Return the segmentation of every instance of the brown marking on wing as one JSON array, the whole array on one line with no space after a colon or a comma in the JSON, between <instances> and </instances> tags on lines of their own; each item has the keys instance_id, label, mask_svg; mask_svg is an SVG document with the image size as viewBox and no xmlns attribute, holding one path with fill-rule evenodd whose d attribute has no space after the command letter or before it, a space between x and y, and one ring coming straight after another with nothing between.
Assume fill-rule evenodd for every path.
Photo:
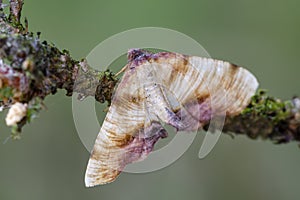
<instances>
[{"instance_id":1,"label":"brown marking on wing","mask_svg":"<svg viewBox=\"0 0 300 200\"><path fill-rule=\"evenodd\" d=\"M171 83L175 81L178 76L178 74L182 74L180 75L185 76L189 70L190 66L189 65L189 56L187 56L180 54L168 52L158 52L160 53L153 54L149 60L150 63L156 63L163 66L167 71L167 69L171 69L170 76L168 79L168 82Z\"/></svg>"},{"instance_id":2,"label":"brown marking on wing","mask_svg":"<svg viewBox=\"0 0 300 200\"><path fill-rule=\"evenodd\" d=\"M239 68L241 68L237 65L232 63L230 63L231 67L237 70Z\"/></svg>"},{"instance_id":3,"label":"brown marking on wing","mask_svg":"<svg viewBox=\"0 0 300 200\"><path fill-rule=\"evenodd\" d=\"M234 64L231 64L230 62L230 69L229 74L230 72L230 77L234 77L238 71L239 71L240 67Z\"/></svg>"},{"instance_id":4,"label":"brown marking on wing","mask_svg":"<svg viewBox=\"0 0 300 200\"><path fill-rule=\"evenodd\" d=\"M209 101L210 95L209 93L202 93L196 90L195 93L191 94L191 96L190 96L183 102L180 103L185 104L190 104L191 102L195 103L196 102L200 104L206 101L210 102Z\"/></svg>"},{"instance_id":5,"label":"brown marking on wing","mask_svg":"<svg viewBox=\"0 0 300 200\"><path fill-rule=\"evenodd\" d=\"M90 154L90 159L98 160L99 158L100 157L101 157L97 151L92 151L91 156Z\"/></svg>"},{"instance_id":6,"label":"brown marking on wing","mask_svg":"<svg viewBox=\"0 0 300 200\"><path fill-rule=\"evenodd\" d=\"M230 63L229 64L229 68L228 75L230 76L223 76L221 80L222 83L225 83L226 81L224 80L229 78L227 77L230 77L230 81L228 82L227 80L227 83L228 84L224 85L224 89L227 90L229 90L232 86L236 80L236 78L235 80L236 75L240 69L240 67L234 64Z\"/></svg>"},{"instance_id":7,"label":"brown marking on wing","mask_svg":"<svg viewBox=\"0 0 300 200\"><path fill-rule=\"evenodd\" d=\"M208 101L206 100L210 98L210 94L209 93L201 94L197 94L196 92L196 98L198 103L202 103L206 101Z\"/></svg>"},{"instance_id":8,"label":"brown marking on wing","mask_svg":"<svg viewBox=\"0 0 300 200\"><path fill-rule=\"evenodd\" d=\"M180 75L185 76L190 68L188 58L185 56L179 55L177 55L171 58L172 59L166 60L167 65L168 64L171 65L172 69L171 74L168 81L169 83L170 84L174 82L175 82L178 77L178 74L182 74Z\"/></svg>"},{"instance_id":9,"label":"brown marking on wing","mask_svg":"<svg viewBox=\"0 0 300 200\"><path fill-rule=\"evenodd\" d=\"M113 114L114 118L106 119L107 124L103 127L103 132L100 131L100 136L97 140L89 162L86 177L86 186L94 186L98 184L104 184L115 180L122 169L129 163L143 159L151 152L156 141L166 135L165 131L161 130L158 123L154 125L154 123L148 124L150 127L145 127L144 121L139 118L132 120L134 125L128 124L125 119L129 118L130 123L131 112L125 112L129 109L133 111L146 111L139 107L144 101L142 91L140 96L135 96L131 93L122 92L130 85L141 84L137 81L144 81L142 80L136 80L130 76L135 76L137 75L128 69L125 75L126 79L124 77L118 87L119 91L120 100L113 102L112 106L118 106L118 109L113 109ZM246 87L240 84L245 84L242 80L243 73L237 73L241 69L236 65L221 61L207 62L207 59L196 59L194 63L205 64L207 63L212 64L211 68L207 67L199 68L202 66L192 66L192 61L190 61L190 57L179 54L166 52L150 55L148 62L160 66L169 77L163 77L176 84L174 88L179 89L183 88L182 92L189 88L183 84L179 84L185 76L193 83L197 83L193 89L198 92L193 92L187 94L188 96L181 95L184 100L180 100L181 108L174 111L185 125L181 130L196 130L204 124L208 122L214 114L211 108L210 96L209 92L205 89L198 91L197 87L203 84L209 84L211 81L217 92L223 83L224 87L229 89L230 95L233 103L237 104L236 101L241 101L237 94L242 94L249 99L253 92L249 94L247 90L249 88L254 90L257 84L255 78ZM197 74L199 70L204 70L200 81ZM231 113L238 108L232 106ZM135 69L142 70L143 66ZM144 66L142 62L137 64ZM166 87L172 85L166 83ZM139 71L142 75L144 71ZM132 112L132 117L136 113ZM119 126L115 122L120 122ZM245 102L242 106L246 106ZM170 91L175 93L176 91Z\"/></svg>"},{"instance_id":10,"label":"brown marking on wing","mask_svg":"<svg viewBox=\"0 0 300 200\"><path fill-rule=\"evenodd\" d=\"M109 145L113 144L114 148L122 148L127 145L133 140L133 136L129 134L116 134L113 130L109 129L110 130L106 130L109 143L110 143Z\"/></svg>"},{"instance_id":11,"label":"brown marking on wing","mask_svg":"<svg viewBox=\"0 0 300 200\"><path fill-rule=\"evenodd\" d=\"M189 63L187 58L185 57L187 56L178 56L180 55L176 56L177 57L173 59L176 59L173 65L173 69L180 73L184 76L185 76L188 71L190 67L188 64Z\"/></svg>"},{"instance_id":12,"label":"brown marking on wing","mask_svg":"<svg viewBox=\"0 0 300 200\"><path fill-rule=\"evenodd\" d=\"M168 81L168 85L169 85L176 80L178 73L178 72L174 67L171 72L171 73L170 77Z\"/></svg>"},{"instance_id":13,"label":"brown marking on wing","mask_svg":"<svg viewBox=\"0 0 300 200\"><path fill-rule=\"evenodd\" d=\"M113 169L112 170L111 168L109 173L107 172L102 174L102 176L97 178L98 180L102 179L103 180L107 180L111 181L115 180L116 177L117 176L121 173L121 171ZM116 175L115 176L115 177L111 177L111 173Z\"/></svg>"},{"instance_id":14,"label":"brown marking on wing","mask_svg":"<svg viewBox=\"0 0 300 200\"><path fill-rule=\"evenodd\" d=\"M86 182L87 186L86 184L87 187L92 187L97 185L109 183L114 181L118 176L121 172L121 171L116 169L112 169L112 168L107 166L107 165L102 164L101 167L97 168L95 172L94 170L94 173L86 175L86 179L88 180L92 180L90 182Z\"/></svg>"},{"instance_id":15,"label":"brown marking on wing","mask_svg":"<svg viewBox=\"0 0 300 200\"><path fill-rule=\"evenodd\" d=\"M130 98L130 102L136 105L138 105L142 102L144 102L145 98L140 95L136 95L138 96L131 96Z\"/></svg>"},{"instance_id":16,"label":"brown marking on wing","mask_svg":"<svg viewBox=\"0 0 300 200\"><path fill-rule=\"evenodd\" d=\"M122 139L118 138L119 139L112 139L112 140L115 144L115 146L119 148L123 148L129 144L129 143L133 141L134 137L132 135L126 134Z\"/></svg>"},{"instance_id":17,"label":"brown marking on wing","mask_svg":"<svg viewBox=\"0 0 300 200\"><path fill-rule=\"evenodd\" d=\"M126 165L135 161L143 160L152 150L154 145L158 139L166 137L166 133L160 129L161 125L157 122L153 122L149 127L139 126L134 129L134 132L136 132L135 137L128 134L115 134L112 132L105 132L107 136L100 139L102 142L98 143L99 146L95 146L90 158L88 167L86 175L86 186L90 187L101 184L105 184L114 181ZM145 134L145 136L149 135L151 137L139 137L139 134ZM103 142L103 140L107 140L110 142L108 144Z\"/></svg>"}]
</instances>

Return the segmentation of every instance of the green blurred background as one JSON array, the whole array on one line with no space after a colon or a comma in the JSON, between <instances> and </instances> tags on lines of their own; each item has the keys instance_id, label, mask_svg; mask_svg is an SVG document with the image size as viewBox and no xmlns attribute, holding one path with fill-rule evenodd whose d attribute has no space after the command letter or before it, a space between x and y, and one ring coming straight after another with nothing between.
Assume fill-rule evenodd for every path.
<instances>
[{"instance_id":1,"label":"green blurred background","mask_svg":"<svg viewBox=\"0 0 300 200\"><path fill-rule=\"evenodd\" d=\"M135 199L178 199L217 200L238 199L251 200L255 199L292 200L299 199L300 181L299 167L300 163L300 151L296 143L277 146L265 141L253 141L243 136L232 139L228 136L222 136L213 151L203 160L198 159L198 153L203 137L198 135L192 146L179 160L168 167L155 172L144 174L132 174L124 173L113 183L95 188L85 189L83 180L89 153L81 143L74 126L71 107L71 98L65 97L62 91L56 95L48 97L46 103L48 110L41 113L40 117L24 128L22 140L3 143L9 135L9 129L4 126L5 115L1 113L0 142L0 200L16 199L33 200L73 199L120 199L124 200ZM135 27L154 26L169 28L185 33L199 42L214 58L223 59L245 66L257 76L260 82L260 87L269 89L270 94L286 100L296 94L300 95L298 80L300 69L299 63L300 31L300 1L296 0L281 1L277 0L193 0L180 1L176 0L128 1L113 1L26 0L23 15L28 18L30 30L34 32L41 31L43 39L53 42L60 48L68 49L76 59L84 58L98 43L112 35Z\"/></svg>"}]
</instances>

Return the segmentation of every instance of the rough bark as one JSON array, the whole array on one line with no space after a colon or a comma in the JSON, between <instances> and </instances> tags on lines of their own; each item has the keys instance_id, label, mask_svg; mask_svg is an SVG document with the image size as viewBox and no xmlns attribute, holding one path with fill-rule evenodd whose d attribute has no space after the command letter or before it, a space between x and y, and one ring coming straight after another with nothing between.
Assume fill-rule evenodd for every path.
<instances>
[{"instance_id":1,"label":"rough bark","mask_svg":"<svg viewBox=\"0 0 300 200\"><path fill-rule=\"evenodd\" d=\"M21 131L21 127L33 118L42 108L43 99L50 94L55 94L59 88L66 90L67 96L71 96L74 92L78 93L79 98L83 99L88 96L95 96L96 100L102 103L106 101L110 104L113 89L118 80L111 71L100 72L88 66L85 60L77 61L71 57L67 50L60 50L53 45L45 41L41 41L39 37L40 33L34 34L28 31L28 23L25 19L25 28L20 21L23 2L22 0L10 0L10 12L8 15L3 12L3 9L0 10L0 105L2 109L8 108L16 102L20 102L28 105L28 114L23 120L13 127L13 134L16 135ZM2 2L0 2L0 7L2 8Z\"/></svg>"}]
</instances>

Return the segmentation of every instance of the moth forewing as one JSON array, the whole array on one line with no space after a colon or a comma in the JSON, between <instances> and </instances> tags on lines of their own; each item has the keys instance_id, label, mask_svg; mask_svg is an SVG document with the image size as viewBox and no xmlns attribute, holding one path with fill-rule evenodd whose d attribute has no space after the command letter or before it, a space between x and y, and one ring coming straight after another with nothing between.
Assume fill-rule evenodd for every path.
<instances>
[{"instance_id":1,"label":"moth forewing","mask_svg":"<svg viewBox=\"0 0 300 200\"><path fill-rule=\"evenodd\" d=\"M179 131L190 131L197 130L210 121L214 117L220 115L233 115L242 111L248 104L251 98L254 94L258 86L256 78L247 70L227 62L193 56L187 56L180 54L163 52L154 54L138 49L129 50L128 56L129 62L126 67L125 72L118 85L108 112L98 135L88 164L85 178L86 186L90 187L95 185L108 183L114 180L127 164L137 161L143 160L152 150L154 145L158 139L166 137L168 132L161 126L160 121L164 122L173 126Z\"/></svg>"}]
</instances>

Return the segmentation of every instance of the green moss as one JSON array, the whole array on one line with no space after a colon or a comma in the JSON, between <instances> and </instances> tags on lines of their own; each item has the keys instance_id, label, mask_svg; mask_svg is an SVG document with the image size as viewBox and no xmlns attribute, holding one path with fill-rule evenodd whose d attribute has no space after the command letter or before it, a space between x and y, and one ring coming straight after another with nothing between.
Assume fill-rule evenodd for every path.
<instances>
[{"instance_id":1,"label":"green moss","mask_svg":"<svg viewBox=\"0 0 300 200\"><path fill-rule=\"evenodd\" d=\"M11 127L11 137L14 141L15 140L21 139L21 133L19 128L18 125L15 125Z\"/></svg>"},{"instance_id":2,"label":"green moss","mask_svg":"<svg viewBox=\"0 0 300 200\"><path fill-rule=\"evenodd\" d=\"M259 90L252 98L250 103L247 107L247 108L242 111L242 115L246 117L247 116L248 118L250 114L254 119L256 117L257 119L262 118L268 119L272 121L272 123L276 124L285 119L289 116L291 112L290 111L292 107L291 102L289 101L284 102L278 99L268 96L265 90Z\"/></svg>"},{"instance_id":3,"label":"green moss","mask_svg":"<svg viewBox=\"0 0 300 200\"><path fill-rule=\"evenodd\" d=\"M12 97L13 95L13 88L9 87L4 87L0 89L0 101L3 101L4 99L8 99Z\"/></svg>"},{"instance_id":4,"label":"green moss","mask_svg":"<svg viewBox=\"0 0 300 200\"><path fill-rule=\"evenodd\" d=\"M43 102L42 99L38 98L36 98L30 102L27 108L27 114L26 112L27 122L29 123L35 118L40 114L38 113L42 110L43 106Z\"/></svg>"}]
</instances>

